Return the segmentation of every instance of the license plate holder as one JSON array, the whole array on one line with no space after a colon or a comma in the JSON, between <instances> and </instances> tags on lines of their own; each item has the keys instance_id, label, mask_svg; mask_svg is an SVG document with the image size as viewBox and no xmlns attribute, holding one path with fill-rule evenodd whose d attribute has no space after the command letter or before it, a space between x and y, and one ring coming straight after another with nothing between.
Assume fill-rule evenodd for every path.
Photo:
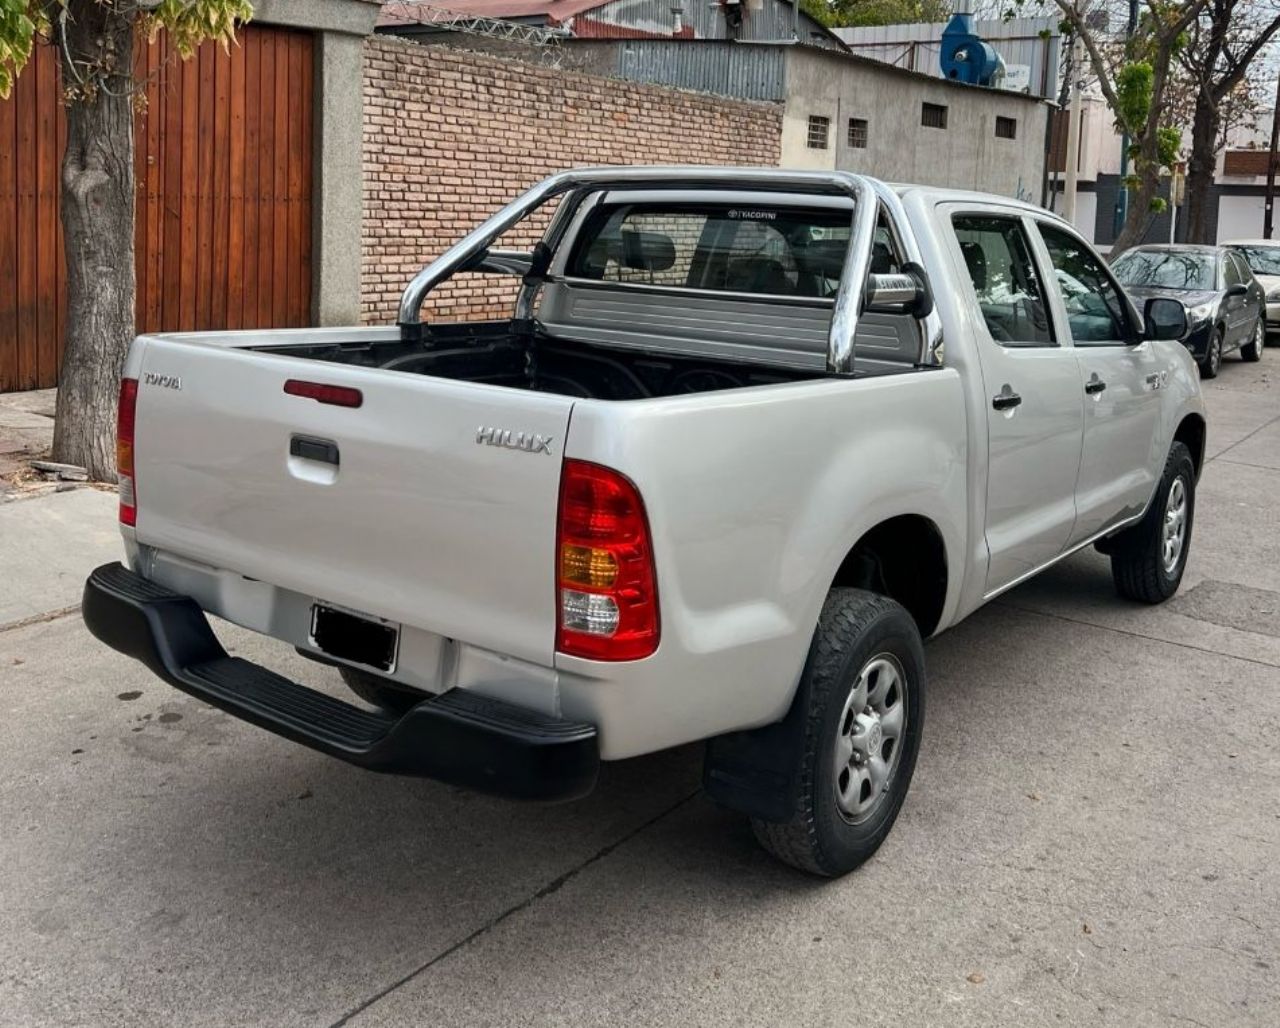
<instances>
[{"instance_id":1,"label":"license plate holder","mask_svg":"<svg viewBox=\"0 0 1280 1028\"><path fill-rule=\"evenodd\" d=\"M341 660L370 667L383 672L391 672L395 669L400 631L400 625L321 603L312 605L311 620L311 641L317 650Z\"/></svg>"}]
</instances>

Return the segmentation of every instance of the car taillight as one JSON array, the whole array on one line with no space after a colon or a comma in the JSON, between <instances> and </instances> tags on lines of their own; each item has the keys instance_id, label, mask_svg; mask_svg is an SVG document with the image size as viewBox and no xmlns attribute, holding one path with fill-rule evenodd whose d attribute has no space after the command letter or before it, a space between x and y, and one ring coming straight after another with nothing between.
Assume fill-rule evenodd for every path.
<instances>
[{"instance_id":1,"label":"car taillight","mask_svg":"<svg viewBox=\"0 0 1280 1028\"><path fill-rule=\"evenodd\" d=\"M324 404L355 408L361 407L363 402L362 392L358 389L303 380L289 379L284 384L284 392L290 395L313 399Z\"/></svg>"},{"instance_id":2,"label":"car taillight","mask_svg":"<svg viewBox=\"0 0 1280 1028\"><path fill-rule=\"evenodd\" d=\"M567 459L563 465L559 503L557 550L558 625L557 650L575 656L604 661L636 660L654 653L659 643L658 599L650 532L643 504L635 485L620 473L592 463Z\"/></svg>"},{"instance_id":3,"label":"car taillight","mask_svg":"<svg viewBox=\"0 0 1280 1028\"><path fill-rule=\"evenodd\" d=\"M117 469L119 492L119 519L122 524L134 526L137 518L134 449L138 379L124 378L121 382L118 407L117 444Z\"/></svg>"}]
</instances>

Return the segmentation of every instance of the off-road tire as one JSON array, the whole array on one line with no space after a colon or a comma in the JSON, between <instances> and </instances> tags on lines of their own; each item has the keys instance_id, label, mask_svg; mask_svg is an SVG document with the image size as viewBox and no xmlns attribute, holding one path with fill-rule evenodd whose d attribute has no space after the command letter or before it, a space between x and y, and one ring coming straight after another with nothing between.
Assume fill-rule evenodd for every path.
<instances>
[{"instance_id":1,"label":"off-road tire","mask_svg":"<svg viewBox=\"0 0 1280 1028\"><path fill-rule=\"evenodd\" d=\"M1205 356L1198 364L1201 379L1209 380L1217 377L1221 366L1222 358L1223 334L1221 329L1215 329L1211 336Z\"/></svg>"},{"instance_id":2,"label":"off-road tire","mask_svg":"<svg viewBox=\"0 0 1280 1028\"><path fill-rule=\"evenodd\" d=\"M1195 507L1195 469L1190 450L1181 442L1175 442L1170 450L1159 486L1147 512L1138 524L1111 540L1109 547L1114 585L1122 597L1148 604L1158 604L1170 598L1178 589L1184 572L1191 544ZM1166 570L1162 553L1164 523L1170 490L1180 477L1186 492L1185 530L1179 557L1172 571Z\"/></svg>"},{"instance_id":3,"label":"off-road tire","mask_svg":"<svg viewBox=\"0 0 1280 1028\"><path fill-rule=\"evenodd\" d=\"M822 610L804 673L809 700L803 745L800 754L800 785L796 811L788 822L778 823L752 818L752 826L759 843L776 858L798 869L820 876L835 877L853 870L876 852L897 818L913 774L923 728L925 673L921 636L913 619L901 605L886 597L860 589L836 588L829 593ZM865 665L882 652L894 656L905 673L906 724L902 738L902 750L884 796L865 821L854 825L843 817L836 802L834 757L836 737L848 695Z\"/></svg>"},{"instance_id":4,"label":"off-road tire","mask_svg":"<svg viewBox=\"0 0 1280 1028\"><path fill-rule=\"evenodd\" d=\"M427 697L426 695L373 674L355 668L341 667L339 672L345 683L360 699L378 708L395 713L403 713Z\"/></svg>"},{"instance_id":5,"label":"off-road tire","mask_svg":"<svg viewBox=\"0 0 1280 1028\"><path fill-rule=\"evenodd\" d=\"M1266 344L1266 333L1264 317L1260 315L1250 342L1241 347L1240 354L1243 361L1248 362L1256 362L1260 360Z\"/></svg>"}]
</instances>

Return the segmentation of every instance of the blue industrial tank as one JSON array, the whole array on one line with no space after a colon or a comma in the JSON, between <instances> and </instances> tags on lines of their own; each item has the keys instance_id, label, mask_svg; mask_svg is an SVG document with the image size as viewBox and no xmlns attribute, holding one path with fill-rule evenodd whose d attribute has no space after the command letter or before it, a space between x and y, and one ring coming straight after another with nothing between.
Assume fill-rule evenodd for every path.
<instances>
[{"instance_id":1,"label":"blue industrial tank","mask_svg":"<svg viewBox=\"0 0 1280 1028\"><path fill-rule=\"evenodd\" d=\"M971 84L987 86L992 85L1002 63L996 51L974 32L972 13L955 13L942 32L940 59L941 70L946 78Z\"/></svg>"}]
</instances>

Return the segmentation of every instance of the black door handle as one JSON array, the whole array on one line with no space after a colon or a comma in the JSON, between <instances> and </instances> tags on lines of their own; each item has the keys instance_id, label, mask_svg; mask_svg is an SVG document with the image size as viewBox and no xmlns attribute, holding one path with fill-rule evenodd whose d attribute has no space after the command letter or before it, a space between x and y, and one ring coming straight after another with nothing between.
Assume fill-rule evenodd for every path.
<instances>
[{"instance_id":1,"label":"black door handle","mask_svg":"<svg viewBox=\"0 0 1280 1028\"><path fill-rule=\"evenodd\" d=\"M1004 411L1018 407L1022 402L1021 396L1011 391L1006 391L996 395L992 399L992 408L998 411Z\"/></svg>"},{"instance_id":2,"label":"black door handle","mask_svg":"<svg viewBox=\"0 0 1280 1028\"><path fill-rule=\"evenodd\" d=\"M330 440L295 435L290 438L290 452L291 456L338 466L340 461L338 445Z\"/></svg>"},{"instance_id":3,"label":"black door handle","mask_svg":"<svg viewBox=\"0 0 1280 1028\"><path fill-rule=\"evenodd\" d=\"M1106 383L1095 376L1092 380L1087 383L1084 388L1086 394L1093 395L1101 393L1107 388Z\"/></svg>"}]
</instances>

